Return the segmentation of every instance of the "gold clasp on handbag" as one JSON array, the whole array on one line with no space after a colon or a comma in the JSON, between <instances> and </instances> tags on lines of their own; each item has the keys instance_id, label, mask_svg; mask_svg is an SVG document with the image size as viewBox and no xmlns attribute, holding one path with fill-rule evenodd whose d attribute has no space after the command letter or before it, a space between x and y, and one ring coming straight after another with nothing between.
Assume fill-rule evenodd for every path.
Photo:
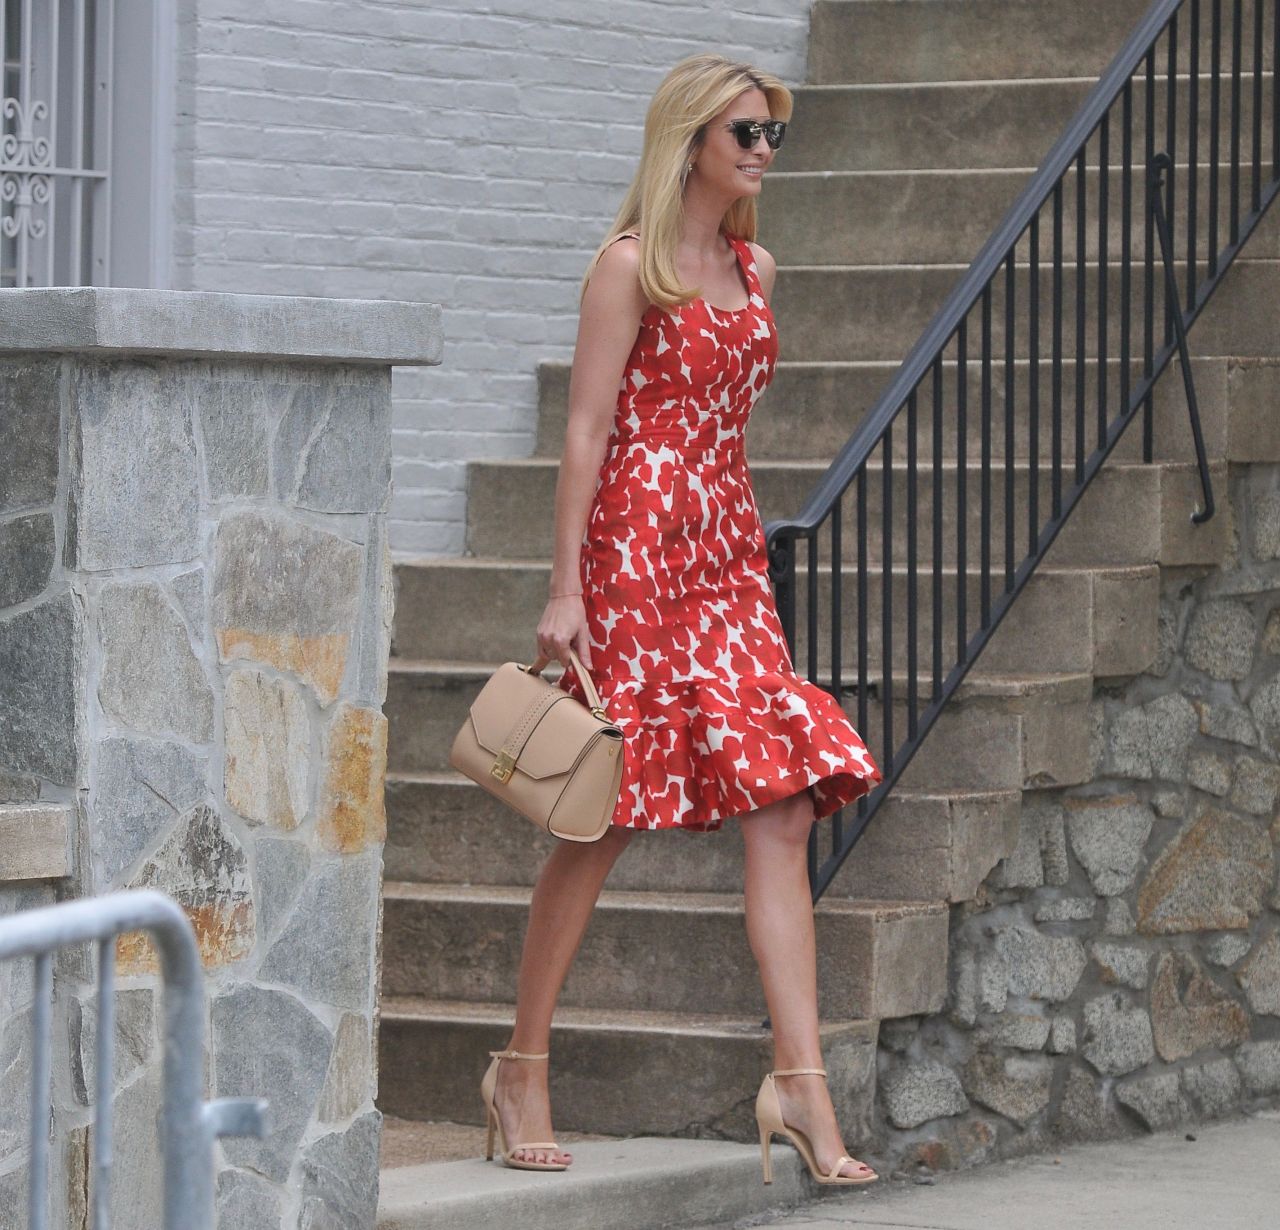
<instances>
[{"instance_id":1,"label":"gold clasp on handbag","mask_svg":"<svg viewBox=\"0 0 1280 1230\"><path fill-rule=\"evenodd\" d=\"M515 759L506 751L500 752L491 769L491 775L504 783L509 780L515 765Z\"/></svg>"},{"instance_id":2,"label":"gold clasp on handbag","mask_svg":"<svg viewBox=\"0 0 1280 1230\"><path fill-rule=\"evenodd\" d=\"M591 707L590 712L600 720L605 721L609 721L609 716L603 707Z\"/></svg>"}]
</instances>

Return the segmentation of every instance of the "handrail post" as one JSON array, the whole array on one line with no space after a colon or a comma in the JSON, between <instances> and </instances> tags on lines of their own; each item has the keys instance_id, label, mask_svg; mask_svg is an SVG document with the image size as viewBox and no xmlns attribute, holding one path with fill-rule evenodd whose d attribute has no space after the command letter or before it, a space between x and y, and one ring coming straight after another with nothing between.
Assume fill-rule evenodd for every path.
<instances>
[{"instance_id":1,"label":"handrail post","mask_svg":"<svg viewBox=\"0 0 1280 1230\"><path fill-rule=\"evenodd\" d=\"M1164 173L1173 166L1169 154L1164 150L1154 156L1148 171L1150 180L1152 209L1159 239L1166 290L1166 302L1175 333L1204 503L1204 507L1191 513L1190 521L1200 524L1212 517L1215 508L1200 422L1197 399L1192 375L1184 314L1172 260L1172 243L1164 201Z\"/></svg>"}]
</instances>

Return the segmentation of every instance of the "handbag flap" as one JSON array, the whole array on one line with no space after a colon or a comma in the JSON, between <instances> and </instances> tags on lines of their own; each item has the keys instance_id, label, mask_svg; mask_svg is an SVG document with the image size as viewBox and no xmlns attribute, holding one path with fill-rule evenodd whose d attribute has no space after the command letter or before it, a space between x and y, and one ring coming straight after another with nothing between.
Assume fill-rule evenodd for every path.
<instances>
[{"instance_id":1,"label":"handbag flap","mask_svg":"<svg viewBox=\"0 0 1280 1230\"><path fill-rule=\"evenodd\" d=\"M477 696L470 709L470 719L477 743L496 757L514 726L528 707L549 689L562 693L547 710L527 739L517 758L516 770L536 779L569 772L592 735L602 725L581 702L546 681L531 675L516 663L504 663Z\"/></svg>"}]
</instances>

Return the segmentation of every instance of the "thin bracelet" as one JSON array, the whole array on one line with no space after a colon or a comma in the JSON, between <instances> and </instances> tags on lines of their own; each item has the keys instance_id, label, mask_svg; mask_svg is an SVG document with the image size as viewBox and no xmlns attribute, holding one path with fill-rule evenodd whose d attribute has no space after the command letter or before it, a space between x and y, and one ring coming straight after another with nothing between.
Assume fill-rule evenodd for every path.
<instances>
[{"instance_id":1,"label":"thin bracelet","mask_svg":"<svg viewBox=\"0 0 1280 1230\"><path fill-rule=\"evenodd\" d=\"M548 596L553 599L569 596L576 596L581 595L584 591L572 591L572 592L561 594L552 594Z\"/></svg>"}]
</instances>

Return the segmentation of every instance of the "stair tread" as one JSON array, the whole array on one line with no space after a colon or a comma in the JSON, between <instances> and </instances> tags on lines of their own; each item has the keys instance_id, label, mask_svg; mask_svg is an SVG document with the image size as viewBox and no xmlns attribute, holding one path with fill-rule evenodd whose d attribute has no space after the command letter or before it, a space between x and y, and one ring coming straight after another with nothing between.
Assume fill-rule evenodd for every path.
<instances>
[{"instance_id":1,"label":"stair tread","mask_svg":"<svg viewBox=\"0 0 1280 1230\"><path fill-rule=\"evenodd\" d=\"M743 894L737 893L701 892L675 892L605 889L600 893L596 908L600 910L661 910L684 913L695 912L740 915L743 911ZM464 903L472 902L527 907L534 890L531 886L495 885L472 885L410 881L384 881L384 896L396 900L429 900ZM825 898L815 907L818 912L837 914L866 914L901 917L936 913L948 909L947 903L940 900Z\"/></svg>"},{"instance_id":2,"label":"stair tread","mask_svg":"<svg viewBox=\"0 0 1280 1230\"><path fill-rule=\"evenodd\" d=\"M1090 87L1097 84L1098 75L1084 75L1021 77L997 77L966 79L948 79L939 81L923 80L896 82L807 82L793 87L793 94L800 94L841 91L863 93L874 92L904 92L926 90L949 90L1000 87L1030 87L1069 84ZM1168 79L1167 71L1156 71L1152 80L1159 86L1166 84ZM1206 70L1197 73L1199 80L1206 83L1212 79L1212 73ZM1183 83L1189 75L1181 66L1176 75ZM1252 80L1252 71L1242 66L1241 77ZM1264 76L1270 75L1270 69L1265 69Z\"/></svg>"},{"instance_id":3,"label":"stair tread","mask_svg":"<svg viewBox=\"0 0 1280 1230\"><path fill-rule=\"evenodd\" d=\"M398 562L400 568L516 571L534 568L550 573L552 562L541 557L502 557L487 555L475 555L464 557L445 556ZM1102 564L1073 563L1058 564L1041 562L1034 571L1041 575L1068 575L1104 573L1110 575L1158 571L1160 564L1153 562L1108 563ZM958 575L957 564L944 561L939 570L941 576L950 577ZM932 561L924 560L916 564L916 575L922 577L933 572ZM895 563L891 569L893 575L907 576L909 569L907 563ZM856 561L844 560L843 571L846 576L856 575ZM880 575L884 570L880 563L872 562L867 565L867 575ZM807 560L799 557L796 564L797 575L807 575ZM831 572L831 560L820 562L816 571L820 575ZM974 568L966 567L966 573L975 580L980 576ZM991 575L994 579L1001 571L993 561ZM930 530L920 535L926 538Z\"/></svg>"},{"instance_id":4,"label":"stair tread","mask_svg":"<svg viewBox=\"0 0 1280 1230\"><path fill-rule=\"evenodd\" d=\"M1105 464L1106 472L1145 472L1155 468L1185 470L1196 468L1196 459L1157 459L1147 462L1108 458ZM548 455L523 457L476 459L468 462L472 466L558 470L560 458ZM789 470L810 469L824 471L832 464L829 457L808 458L763 458L749 462L752 470ZM1061 465L1064 484L1069 480L1075 462L1064 446ZM1030 456L1015 456L1012 467L1015 472L1028 472L1031 467ZM945 473L958 470L958 458L943 457L939 468ZM909 469L907 459L894 457L891 462L891 470L905 474ZM989 467L993 472L1006 468L1003 456L992 454ZM932 458L917 461L917 474L928 474L933 468ZM1041 456L1037 468L1048 476L1052 474L1051 459ZM970 458L966 463L966 471L981 471L980 458ZM1002 423L1003 409L993 404L993 419ZM882 467L877 457L872 473L878 473ZM971 422L975 430L981 421L975 416ZM473 558L440 556L431 558Z\"/></svg>"},{"instance_id":5,"label":"stair tread","mask_svg":"<svg viewBox=\"0 0 1280 1230\"><path fill-rule=\"evenodd\" d=\"M688 1013L603 1007L580 1007L557 1005L553 1030L582 1029L668 1034L694 1034L733 1037L766 1037L770 1032L759 1017L697 1012ZM381 1015L383 1019L464 1022L480 1024L512 1024L515 1018L515 1005L486 1002L435 999L423 996L392 995L382 998ZM845 1020L823 1020L820 1027L826 1030L867 1023L857 1017Z\"/></svg>"},{"instance_id":6,"label":"stair tread","mask_svg":"<svg viewBox=\"0 0 1280 1230\"><path fill-rule=\"evenodd\" d=\"M946 178L962 176L986 177L1003 176L1018 178L1034 174L1038 166L1029 164L1024 166L1009 165L966 167L922 167L908 168L898 167L876 168L871 167L828 169L769 170L770 180L806 179L811 180L886 179L916 177L933 177ZM1207 157L1196 162L1198 171L1206 171L1214 165ZM1191 164L1180 156L1174 165L1176 170L1187 170ZM1121 168L1113 163L1111 170L1117 175ZM1096 174L1097 166L1090 166L1089 173Z\"/></svg>"},{"instance_id":7,"label":"stair tread","mask_svg":"<svg viewBox=\"0 0 1280 1230\"><path fill-rule=\"evenodd\" d=\"M969 671L959 686L959 694L1005 696L1060 689L1074 692L1083 687L1091 690L1094 676L1091 672L1028 672L1006 673L982 672L975 669ZM392 656L389 661L390 672L404 674L433 674L464 676L489 676L503 663L493 660L427 659ZM906 671L893 671L892 677L895 693L905 689ZM928 671L927 665L922 663L917 674L919 689L923 697ZM868 670L868 681L874 683L881 679L881 672ZM842 682L849 687L857 677L855 671L852 679L847 674ZM826 681L830 676L825 672L819 672L819 683ZM553 667L548 665L548 680L559 676L551 674Z\"/></svg>"},{"instance_id":8,"label":"stair tread","mask_svg":"<svg viewBox=\"0 0 1280 1230\"><path fill-rule=\"evenodd\" d=\"M469 1160L430 1162L381 1170L377 1224L402 1230L443 1226L466 1230L533 1223L569 1230L616 1230L625 1225L705 1225L728 1216L732 1220L803 1200L807 1189L799 1152L781 1147L773 1152L773 1186L760 1184L759 1146L725 1141L639 1135L620 1139L595 1139L573 1144L574 1165L554 1183L544 1174ZM634 1220L627 1209L659 1210L658 1219Z\"/></svg>"},{"instance_id":9,"label":"stair tread","mask_svg":"<svg viewBox=\"0 0 1280 1230\"><path fill-rule=\"evenodd\" d=\"M982 790L971 789L941 790L913 790L895 786L894 797L898 799L925 802L939 801L996 802L1022 796L1023 791L1008 789ZM435 770L431 771L388 771L385 778L388 784L411 784L446 786L460 786L480 790L480 786L464 774L455 770Z\"/></svg>"}]
</instances>

